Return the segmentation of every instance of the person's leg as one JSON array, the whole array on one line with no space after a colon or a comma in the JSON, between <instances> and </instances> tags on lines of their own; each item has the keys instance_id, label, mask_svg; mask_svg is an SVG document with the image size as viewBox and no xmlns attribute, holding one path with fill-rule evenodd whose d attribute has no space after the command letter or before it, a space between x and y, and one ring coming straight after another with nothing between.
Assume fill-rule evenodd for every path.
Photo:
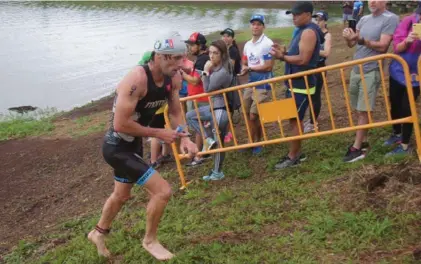
<instances>
[{"instance_id":1,"label":"person's leg","mask_svg":"<svg viewBox=\"0 0 421 264\"><path fill-rule=\"evenodd\" d=\"M105 242L105 235L108 234L113 220L116 216L124 204L130 197L130 192L133 184L122 183L115 180L114 185L114 190L110 197L107 200L103 208L101 217L95 229L91 231L88 235L89 240L96 245L99 256L109 257L111 255L106 247Z\"/></svg>"},{"instance_id":2,"label":"person's leg","mask_svg":"<svg viewBox=\"0 0 421 264\"><path fill-rule=\"evenodd\" d=\"M251 120L251 108L253 103L253 99L252 96L253 90L250 88L248 88L244 90L243 97L243 102L245 110L246 110L247 118L246 122L248 123L248 126L250 130L251 138L252 142L248 142L250 143L253 143L254 139L253 134L254 130L253 129L254 127Z\"/></svg>"},{"instance_id":3,"label":"person's leg","mask_svg":"<svg viewBox=\"0 0 421 264\"><path fill-rule=\"evenodd\" d=\"M406 90L406 87L401 85L401 84L393 79L394 78L389 77L389 96L391 116L393 120L398 119L403 117L402 109L403 107L403 100L404 94ZM394 124L392 127L392 135L384 142L383 146L390 146L399 143L401 143L402 139L402 124Z\"/></svg>"},{"instance_id":4,"label":"person's leg","mask_svg":"<svg viewBox=\"0 0 421 264\"><path fill-rule=\"evenodd\" d=\"M218 147L222 147L224 146L224 142L223 140L225 136L225 132L227 128L229 120L228 121L228 116L227 111L226 111L222 109L219 109L215 111L215 115L219 130L220 134L218 135L216 129L213 129L214 133L214 139L216 143L217 141ZM203 177L204 181L215 180L220 180L224 178L224 175L222 171L222 167L224 160L225 156L225 152L220 152L213 155L214 159L214 167L210 174ZM220 139L222 145L218 144ZM219 141L218 139L219 136Z\"/></svg>"},{"instance_id":5,"label":"person's leg","mask_svg":"<svg viewBox=\"0 0 421 264\"><path fill-rule=\"evenodd\" d=\"M154 257L159 260L167 260L172 258L173 254L170 252L160 244L157 238L157 232L159 223L164 212L166 206L171 196L171 188L168 182L163 179L158 172L154 171L150 178L143 183L150 196L149 202L147 206L146 232L142 243L144 248Z\"/></svg>"},{"instance_id":6,"label":"person's leg","mask_svg":"<svg viewBox=\"0 0 421 264\"><path fill-rule=\"evenodd\" d=\"M151 155L150 162L151 164L155 164L157 162L161 152L161 144L157 138L152 138L151 141Z\"/></svg>"},{"instance_id":7,"label":"person's leg","mask_svg":"<svg viewBox=\"0 0 421 264\"><path fill-rule=\"evenodd\" d=\"M196 142L200 141L203 145L203 141L200 129L200 126L196 111L192 110L186 114L186 120L188 125L195 131L196 131ZM198 109L201 122L207 121L211 121L212 117L209 104L208 106L203 106ZM195 161L198 161L202 159L198 156L197 156L193 158L193 163L190 165L196 165ZM207 137L206 130L204 128L205 138ZM203 148L200 146L196 143L198 146L199 150Z\"/></svg>"},{"instance_id":8,"label":"person's leg","mask_svg":"<svg viewBox=\"0 0 421 264\"><path fill-rule=\"evenodd\" d=\"M404 123L402 127L402 144L405 151L408 147L408 143L409 144L412 133L413 128L413 124L411 123ZM403 87L405 92L404 95L402 99L402 109L401 114L402 112L402 118L405 117L411 116L411 111L410 107L408 94L406 90L406 87ZM413 87L414 99L416 101L420 94L420 87Z\"/></svg>"},{"instance_id":9,"label":"person's leg","mask_svg":"<svg viewBox=\"0 0 421 264\"><path fill-rule=\"evenodd\" d=\"M321 93L323 86L323 79L321 73L317 74L316 75L316 86L315 93L311 96L314 110L314 114L317 122L321 109ZM313 119L313 116L310 109L310 123L314 125L315 123Z\"/></svg>"},{"instance_id":10,"label":"person's leg","mask_svg":"<svg viewBox=\"0 0 421 264\"><path fill-rule=\"evenodd\" d=\"M297 119L290 119L290 125L291 131L293 136L299 135L299 126L303 127L303 120L309 104L308 97L306 94L295 93L294 96L297 109L298 119L299 120L297 123ZM290 142L288 155L284 157L275 165L275 169L283 169L299 164L300 160L300 156L302 155L301 150L301 140L295 140ZM287 99L292 97L292 93L288 90L286 94Z\"/></svg>"}]
</instances>

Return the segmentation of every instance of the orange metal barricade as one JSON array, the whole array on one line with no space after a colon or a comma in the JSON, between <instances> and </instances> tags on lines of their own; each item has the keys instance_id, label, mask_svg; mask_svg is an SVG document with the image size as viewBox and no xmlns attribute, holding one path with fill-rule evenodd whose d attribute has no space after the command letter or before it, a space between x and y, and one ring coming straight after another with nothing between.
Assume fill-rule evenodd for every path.
<instances>
[{"instance_id":1,"label":"orange metal barricade","mask_svg":"<svg viewBox=\"0 0 421 264\"><path fill-rule=\"evenodd\" d=\"M245 124L247 142L241 142L239 135L235 130L231 116L229 119L229 127L233 134L234 145L230 146L223 146L221 143L220 132L215 117L212 101L210 107L213 119L214 129L218 136L216 140L218 144L217 148L199 152L198 155L214 154L220 152L225 152L261 146L306 139L328 135L349 132L361 129L367 129L388 126L395 124L406 123L413 123L418 155L421 162L421 138L411 80L408 64L401 57L394 54L385 54L363 59L351 61L299 73L274 78L267 80L237 86L226 89L179 99L182 103L188 101L193 101L197 118L199 120L200 132L204 143L206 138L203 125L200 120L196 99L203 97L209 97L221 94L224 96L225 106L229 109L226 93L234 91L239 93L242 105L241 109ZM324 93L329 115L331 128L320 132L316 125L315 132L304 134L301 126L298 126L300 135L286 136L282 125L282 121L294 119L299 122L294 96L294 89L291 88L292 98L276 100L275 83L281 83L288 82L290 87L292 87L292 79L296 78L303 77L305 81L307 94L309 99L309 113L314 117L314 111L312 99L308 92L310 91L308 80L309 76L318 73L322 76L324 87ZM357 66L360 70L367 62L376 62L380 64L381 84L381 89L387 113L387 120L378 121L374 121L372 112L368 112L369 123L365 125L358 125L353 122L350 101L348 94L347 83L345 77L345 69L350 67ZM383 68L383 61L388 59L394 59L403 65L406 82L407 91L410 99L411 116L395 120L391 118L384 73ZM253 89L253 95L257 96L255 87L264 84L270 84L272 97L272 102L257 103L259 118L262 127L264 141L253 142L247 120L247 116L242 93L243 90L249 88ZM349 126L345 127L339 127L335 122L332 102L338 98L331 98L331 97L326 76L326 72L339 71L340 78L344 91L344 97ZM180 155L175 142L172 147L181 183L181 188L185 188L187 184L181 162L182 159L188 158L187 155ZM264 126L269 123L278 123L280 130L280 137L270 139ZM367 86L367 81L362 73L361 76L361 82L363 90L364 103L368 106L369 100ZM166 126L169 127L170 121L168 113L168 107L166 107L164 114L166 122ZM421 57L418 66L421 70ZM420 83L421 81L421 71L420 73Z\"/></svg>"}]
</instances>

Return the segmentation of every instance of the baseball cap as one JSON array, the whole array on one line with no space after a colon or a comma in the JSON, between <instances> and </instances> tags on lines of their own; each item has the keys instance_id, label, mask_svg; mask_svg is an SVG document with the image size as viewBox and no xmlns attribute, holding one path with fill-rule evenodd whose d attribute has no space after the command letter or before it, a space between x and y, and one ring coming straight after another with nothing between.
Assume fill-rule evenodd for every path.
<instances>
[{"instance_id":1,"label":"baseball cap","mask_svg":"<svg viewBox=\"0 0 421 264\"><path fill-rule=\"evenodd\" d=\"M189 38L185 43L190 44L194 44L203 45L207 43L205 36L198 32L193 32L195 33L191 34Z\"/></svg>"},{"instance_id":2,"label":"baseball cap","mask_svg":"<svg viewBox=\"0 0 421 264\"><path fill-rule=\"evenodd\" d=\"M138 63L139 65L143 65L147 63L151 60L152 55L152 51L148 51L144 52L144 53L141 59Z\"/></svg>"},{"instance_id":3,"label":"baseball cap","mask_svg":"<svg viewBox=\"0 0 421 264\"><path fill-rule=\"evenodd\" d=\"M231 28L227 28L221 32L220 31L220 35L222 35L226 34L232 37L236 36L235 35L235 33Z\"/></svg>"},{"instance_id":4,"label":"baseball cap","mask_svg":"<svg viewBox=\"0 0 421 264\"><path fill-rule=\"evenodd\" d=\"M315 18L319 17L321 18L325 21L329 20L328 19L328 13L324 11L319 11L311 17Z\"/></svg>"},{"instance_id":5,"label":"baseball cap","mask_svg":"<svg viewBox=\"0 0 421 264\"><path fill-rule=\"evenodd\" d=\"M291 14L298 15L304 13L313 13L313 6L312 2L308 1L298 1L296 2L295 2L291 10L286 11L287 16L288 15Z\"/></svg>"},{"instance_id":6,"label":"baseball cap","mask_svg":"<svg viewBox=\"0 0 421 264\"><path fill-rule=\"evenodd\" d=\"M255 15L252 15L250 19L250 23L252 23L254 21L258 21L262 23L264 26L265 22L265 17L263 15L257 14L253 14Z\"/></svg>"},{"instance_id":7,"label":"baseball cap","mask_svg":"<svg viewBox=\"0 0 421 264\"><path fill-rule=\"evenodd\" d=\"M169 34L168 34L162 38L161 38L155 41L154 48L155 53L160 54L184 54L187 52L187 48L181 36L178 32L174 32Z\"/></svg>"}]
</instances>

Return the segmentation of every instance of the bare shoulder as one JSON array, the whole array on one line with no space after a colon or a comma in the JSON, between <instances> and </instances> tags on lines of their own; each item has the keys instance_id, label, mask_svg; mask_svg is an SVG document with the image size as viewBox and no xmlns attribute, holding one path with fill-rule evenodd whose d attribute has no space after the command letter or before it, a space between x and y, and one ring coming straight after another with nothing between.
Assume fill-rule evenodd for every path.
<instances>
[{"instance_id":1,"label":"bare shoulder","mask_svg":"<svg viewBox=\"0 0 421 264\"><path fill-rule=\"evenodd\" d=\"M137 66L136 66L124 77L118 85L117 89L117 93L120 95L124 95L125 94L129 95L133 97L141 98L145 96L147 91L147 76L145 71L143 67Z\"/></svg>"}]
</instances>

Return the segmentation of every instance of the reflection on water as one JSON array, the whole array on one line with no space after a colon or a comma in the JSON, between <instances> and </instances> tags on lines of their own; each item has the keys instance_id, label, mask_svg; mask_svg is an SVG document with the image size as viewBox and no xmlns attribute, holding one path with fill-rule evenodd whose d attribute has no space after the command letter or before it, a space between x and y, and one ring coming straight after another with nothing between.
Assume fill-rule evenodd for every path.
<instances>
[{"instance_id":1,"label":"reflection on water","mask_svg":"<svg viewBox=\"0 0 421 264\"><path fill-rule=\"evenodd\" d=\"M33 105L41 108L56 107L61 110L66 110L110 93L127 70L137 62L144 51L153 46L155 38L166 32L177 30L186 38L192 31L200 31L205 34L228 27L236 29L247 27L250 15L255 11L266 15L268 27L291 26L291 18L285 14L284 9L245 8L240 6L218 3L206 4L179 4L136 2L0 2L0 76L1 80L0 113L10 107L24 105Z\"/></svg>"}]
</instances>

